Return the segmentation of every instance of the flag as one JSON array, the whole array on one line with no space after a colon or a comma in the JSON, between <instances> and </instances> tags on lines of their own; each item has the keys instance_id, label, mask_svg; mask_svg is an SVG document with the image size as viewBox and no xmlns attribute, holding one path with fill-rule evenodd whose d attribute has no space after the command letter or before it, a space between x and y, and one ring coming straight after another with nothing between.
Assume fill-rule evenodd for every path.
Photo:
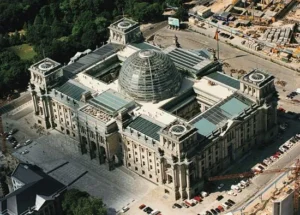
<instances>
[{"instance_id":1,"label":"flag","mask_svg":"<svg viewBox=\"0 0 300 215\"><path fill-rule=\"evenodd\" d=\"M218 28L215 33L214 39L218 41Z\"/></svg>"}]
</instances>

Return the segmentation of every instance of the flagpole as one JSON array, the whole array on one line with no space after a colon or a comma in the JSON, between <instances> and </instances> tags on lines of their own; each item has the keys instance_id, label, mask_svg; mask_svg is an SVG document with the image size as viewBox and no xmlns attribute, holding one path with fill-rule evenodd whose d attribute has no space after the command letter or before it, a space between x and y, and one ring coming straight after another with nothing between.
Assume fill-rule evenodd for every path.
<instances>
[{"instance_id":1,"label":"flagpole","mask_svg":"<svg viewBox=\"0 0 300 215\"><path fill-rule=\"evenodd\" d=\"M217 48L218 60L220 60L219 53L219 38L217 37ZM218 35L219 24L217 27L217 35Z\"/></svg>"}]
</instances>

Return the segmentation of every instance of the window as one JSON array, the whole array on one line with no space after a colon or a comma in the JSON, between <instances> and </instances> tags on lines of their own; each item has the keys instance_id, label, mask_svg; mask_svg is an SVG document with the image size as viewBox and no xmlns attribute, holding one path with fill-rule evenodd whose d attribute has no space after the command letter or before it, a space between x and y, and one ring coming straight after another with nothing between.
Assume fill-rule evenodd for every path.
<instances>
[{"instance_id":1,"label":"window","mask_svg":"<svg viewBox=\"0 0 300 215\"><path fill-rule=\"evenodd\" d=\"M76 137L75 133L72 133L73 137Z\"/></svg>"},{"instance_id":2,"label":"window","mask_svg":"<svg viewBox=\"0 0 300 215\"><path fill-rule=\"evenodd\" d=\"M153 153L149 152L149 156L153 155L151 154Z\"/></svg>"},{"instance_id":3,"label":"window","mask_svg":"<svg viewBox=\"0 0 300 215\"><path fill-rule=\"evenodd\" d=\"M211 160L211 155L207 158L210 160Z\"/></svg>"},{"instance_id":4,"label":"window","mask_svg":"<svg viewBox=\"0 0 300 215\"><path fill-rule=\"evenodd\" d=\"M70 124L68 120L67 123L68 126Z\"/></svg>"},{"instance_id":5,"label":"window","mask_svg":"<svg viewBox=\"0 0 300 215\"><path fill-rule=\"evenodd\" d=\"M61 108L60 104L59 106L58 106L60 110Z\"/></svg>"},{"instance_id":6,"label":"window","mask_svg":"<svg viewBox=\"0 0 300 215\"><path fill-rule=\"evenodd\" d=\"M139 168L135 167L135 170L138 171L138 169Z\"/></svg>"},{"instance_id":7,"label":"window","mask_svg":"<svg viewBox=\"0 0 300 215\"><path fill-rule=\"evenodd\" d=\"M137 155L137 152L135 152L135 155Z\"/></svg>"},{"instance_id":8,"label":"window","mask_svg":"<svg viewBox=\"0 0 300 215\"><path fill-rule=\"evenodd\" d=\"M158 168L157 173L160 173L160 170Z\"/></svg>"},{"instance_id":9,"label":"window","mask_svg":"<svg viewBox=\"0 0 300 215\"><path fill-rule=\"evenodd\" d=\"M42 124L41 120L38 120L38 123L41 124Z\"/></svg>"},{"instance_id":10,"label":"window","mask_svg":"<svg viewBox=\"0 0 300 215\"><path fill-rule=\"evenodd\" d=\"M56 109L52 109L54 110L55 113L56 111Z\"/></svg>"},{"instance_id":11,"label":"window","mask_svg":"<svg viewBox=\"0 0 300 215\"><path fill-rule=\"evenodd\" d=\"M130 148L127 148L127 151L130 151Z\"/></svg>"},{"instance_id":12,"label":"window","mask_svg":"<svg viewBox=\"0 0 300 215\"><path fill-rule=\"evenodd\" d=\"M145 171L143 169L142 172L143 176L145 173Z\"/></svg>"},{"instance_id":13,"label":"window","mask_svg":"<svg viewBox=\"0 0 300 215\"><path fill-rule=\"evenodd\" d=\"M145 158L143 154L142 157L143 160Z\"/></svg>"},{"instance_id":14,"label":"window","mask_svg":"<svg viewBox=\"0 0 300 215\"><path fill-rule=\"evenodd\" d=\"M128 157L131 158L131 154L128 154Z\"/></svg>"},{"instance_id":15,"label":"window","mask_svg":"<svg viewBox=\"0 0 300 215\"><path fill-rule=\"evenodd\" d=\"M145 162L143 160L143 165L145 165Z\"/></svg>"},{"instance_id":16,"label":"window","mask_svg":"<svg viewBox=\"0 0 300 215\"><path fill-rule=\"evenodd\" d=\"M64 129L65 128L61 127L61 130L64 131Z\"/></svg>"},{"instance_id":17,"label":"window","mask_svg":"<svg viewBox=\"0 0 300 215\"><path fill-rule=\"evenodd\" d=\"M153 167L154 166L150 165L150 169L153 169Z\"/></svg>"},{"instance_id":18,"label":"window","mask_svg":"<svg viewBox=\"0 0 300 215\"><path fill-rule=\"evenodd\" d=\"M141 151L144 152L144 148L143 147Z\"/></svg>"},{"instance_id":19,"label":"window","mask_svg":"<svg viewBox=\"0 0 300 215\"><path fill-rule=\"evenodd\" d=\"M129 162L128 164L129 168L131 165Z\"/></svg>"},{"instance_id":20,"label":"window","mask_svg":"<svg viewBox=\"0 0 300 215\"><path fill-rule=\"evenodd\" d=\"M61 118L61 122L63 122L63 118Z\"/></svg>"},{"instance_id":21,"label":"window","mask_svg":"<svg viewBox=\"0 0 300 215\"><path fill-rule=\"evenodd\" d=\"M159 166L159 163L157 163L157 166Z\"/></svg>"},{"instance_id":22,"label":"window","mask_svg":"<svg viewBox=\"0 0 300 215\"><path fill-rule=\"evenodd\" d=\"M134 148L137 148L137 146L138 145L134 144Z\"/></svg>"},{"instance_id":23,"label":"window","mask_svg":"<svg viewBox=\"0 0 300 215\"><path fill-rule=\"evenodd\" d=\"M152 161L153 160L149 159L149 162L152 163Z\"/></svg>"},{"instance_id":24,"label":"window","mask_svg":"<svg viewBox=\"0 0 300 215\"><path fill-rule=\"evenodd\" d=\"M55 116L56 120L58 117L56 114Z\"/></svg>"},{"instance_id":25,"label":"window","mask_svg":"<svg viewBox=\"0 0 300 215\"><path fill-rule=\"evenodd\" d=\"M138 158L136 158L136 162L138 162Z\"/></svg>"},{"instance_id":26,"label":"window","mask_svg":"<svg viewBox=\"0 0 300 215\"><path fill-rule=\"evenodd\" d=\"M152 175L150 173L149 178L152 178Z\"/></svg>"}]
</instances>

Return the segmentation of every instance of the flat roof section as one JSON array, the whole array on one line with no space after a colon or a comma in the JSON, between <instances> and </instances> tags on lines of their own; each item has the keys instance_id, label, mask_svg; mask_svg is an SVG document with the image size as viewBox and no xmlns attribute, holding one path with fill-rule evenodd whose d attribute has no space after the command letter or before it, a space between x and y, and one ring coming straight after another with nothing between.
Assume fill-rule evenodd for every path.
<instances>
[{"instance_id":1,"label":"flat roof section","mask_svg":"<svg viewBox=\"0 0 300 215\"><path fill-rule=\"evenodd\" d=\"M155 123L148 120L140 116L139 116L132 122L127 126L139 132L156 140L159 141L159 136L158 131L162 128L160 125L156 124Z\"/></svg>"},{"instance_id":2,"label":"flat roof section","mask_svg":"<svg viewBox=\"0 0 300 215\"><path fill-rule=\"evenodd\" d=\"M232 116L236 115L240 113L245 109L249 107L249 105L244 103L236 98L232 98L229 100L224 104L220 106L220 110L221 109L225 112L229 113Z\"/></svg>"},{"instance_id":3,"label":"flat roof section","mask_svg":"<svg viewBox=\"0 0 300 215\"><path fill-rule=\"evenodd\" d=\"M194 126L195 127L198 129L198 133L203 134L201 135L207 136L211 134L213 130L214 131L217 127L217 126L206 119L204 118L202 118L202 119L195 123Z\"/></svg>"},{"instance_id":4,"label":"flat roof section","mask_svg":"<svg viewBox=\"0 0 300 215\"><path fill-rule=\"evenodd\" d=\"M201 71L204 68L210 64L213 63L212 60L205 58L202 56L200 56L193 52L174 47L175 46L170 46L163 51L170 57L177 67L188 70L196 75L198 75Z\"/></svg>"},{"instance_id":5,"label":"flat roof section","mask_svg":"<svg viewBox=\"0 0 300 215\"><path fill-rule=\"evenodd\" d=\"M90 103L104 109L109 112L112 113L114 113L121 109L123 109L122 108L134 103L134 101L128 97L126 97L110 89L93 98L89 100L89 104Z\"/></svg>"},{"instance_id":6,"label":"flat roof section","mask_svg":"<svg viewBox=\"0 0 300 215\"><path fill-rule=\"evenodd\" d=\"M240 89L240 84L239 80L238 80L227 75L220 72L216 72L214 73L208 74L207 77L216 81L224 84L228 86L236 89Z\"/></svg>"},{"instance_id":7,"label":"flat roof section","mask_svg":"<svg viewBox=\"0 0 300 215\"><path fill-rule=\"evenodd\" d=\"M70 97L75 100L80 101L81 97L83 93L89 91L89 89L88 89L83 86L81 86L77 83L75 83L71 80L69 80L69 81L65 83L61 86L54 89Z\"/></svg>"},{"instance_id":8,"label":"flat roof section","mask_svg":"<svg viewBox=\"0 0 300 215\"><path fill-rule=\"evenodd\" d=\"M109 43L84 56L80 58L75 62L63 68L64 71L73 75L74 75L80 72L96 63L115 53L121 48L121 45Z\"/></svg>"},{"instance_id":9,"label":"flat roof section","mask_svg":"<svg viewBox=\"0 0 300 215\"><path fill-rule=\"evenodd\" d=\"M228 120L233 118L237 116L243 112L243 111L249 107L250 107L253 102L242 95L238 94L233 94L233 95L226 99L220 102L206 111L198 117L190 122L192 124L198 129L198 133L206 136L210 134L216 129L223 126Z\"/></svg>"}]
</instances>

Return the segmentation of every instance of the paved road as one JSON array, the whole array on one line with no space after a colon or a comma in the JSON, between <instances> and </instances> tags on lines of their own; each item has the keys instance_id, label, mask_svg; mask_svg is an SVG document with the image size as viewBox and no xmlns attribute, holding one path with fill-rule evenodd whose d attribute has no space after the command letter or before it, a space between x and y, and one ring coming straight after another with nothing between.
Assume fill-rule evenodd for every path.
<instances>
[{"instance_id":1,"label":"paved road","mask_svg":"<svg viewBox=\"0 0 300 215\"><path fill-rule=\"evenodd\" d=\"M144 38L147 38L154 34L154 33L167 26L168 24L168 22L166 21L162 21L164 22L156 23L154 24L142 31L143 33Z\"/></svg>"}]
</instances>

